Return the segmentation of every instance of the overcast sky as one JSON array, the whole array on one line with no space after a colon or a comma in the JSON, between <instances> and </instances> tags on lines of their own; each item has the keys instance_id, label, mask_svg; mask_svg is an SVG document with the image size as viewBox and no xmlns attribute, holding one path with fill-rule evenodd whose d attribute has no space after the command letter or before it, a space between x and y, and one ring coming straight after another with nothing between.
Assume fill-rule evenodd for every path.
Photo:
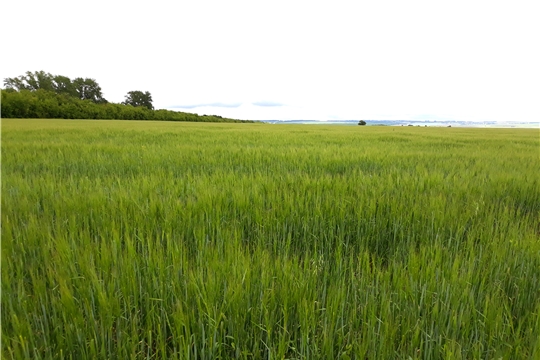
<instances>
[{"instance_id":1,"label":"overcast sky","mask_svg":"<svg viewBox=\"0 0 540 360\"><path fill-rule=\"evenodd\" d=\"M538 121L540 117L540 65L538 6L537 1L295 1L160 1L131 1L117 0L99 1L20 0L3 2L0 9L2 26L0 78L15 77L29 71L43 70L59 76L94 78L101 85L105 99L120 103L129 90L151 91L155 107L244 119L342 119L523 120Z\"/></svg>"}]
</instances>

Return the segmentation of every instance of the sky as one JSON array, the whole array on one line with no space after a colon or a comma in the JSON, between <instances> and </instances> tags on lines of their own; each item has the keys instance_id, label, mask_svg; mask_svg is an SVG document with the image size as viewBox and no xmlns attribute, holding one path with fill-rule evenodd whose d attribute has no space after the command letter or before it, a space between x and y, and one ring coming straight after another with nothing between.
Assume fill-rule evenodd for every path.
<instances>
[{"instance_id":1,"label":"sky","mask_svg":"<svg viewBox=\"0 0 540 360\"><path fill-rule=\"evenodd\" d=\"M112 0L102 1L19 0L2 2L1 31L0 78L15 77L30 71L42 70L52 74L95 79L102 88L104 97L111 102L121 102L129 90L150 91L156 108L255 120L343 120L347 119L493 121L540 121L540 53L538 49L540 26L537 1L345 1L236 1L137 1Z\"/></svg>"}]
</instances>

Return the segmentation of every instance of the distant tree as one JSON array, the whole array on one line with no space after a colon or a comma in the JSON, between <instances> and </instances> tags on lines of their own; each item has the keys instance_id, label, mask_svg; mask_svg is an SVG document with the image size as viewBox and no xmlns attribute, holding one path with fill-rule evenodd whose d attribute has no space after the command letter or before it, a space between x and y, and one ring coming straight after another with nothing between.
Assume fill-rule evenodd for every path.
<instances>
[{"instance_id":1,"label":"distant tree","mask_svg":"<svg viewBox=\"0 0 540 360\"><path fill-rule=\"evenodd\" d=\"M20 76L16 78L4 78L4 86L8 89L17 91L26 90L27 86L25 81L24 76Z\"/></svg>"},{"instance_id":2,"label":"distant tree","mask_svg":"<svg viewBox=\"0 0 540 360\"><path fill-rule=\"evenodd\" d=\"M55 75L57 76L53 76L53 87L54 91L58 94L63 94L75 97L79 96L74 84L71 80L71 79L65 76L59 75Z\"/></svg>"},{"instance_id":3,"label":"distant tree","mask_svg":"<svg viewBox=\"0 0 540 360\"><path fill-rule=\"evenodd\" d=\"M358 124L359 125L363 126L367 124L366 121L362 120L360 120Z\"/></svg>"},{"instance_id":4,"label":"distant tree","mask_svg":"<svg viewBox=\"0 0 540 360\"><path fill-rule=\"evenodd\" d=\"M53 91L53 76L49 73L42 71L37 71L33 73L29 72L26 73L26 81L30 86L30 90L37 90L41 89L47 91Z\"/></svg>"},{"instance_id":5,"label":"distant tree","mask_svg":"<svg viewBox=\"0 0 540 360\"><path fill-rule=\"evenodd\" d=\"M26 74L15 78L4 78L4 84L7 89L12 89L18 91L26 90L33 91L41 90L54 92L58 94L64 94L84 100L90 100L96 103L107 103L106 99L103 98L102 91L98 83L94 79L84 78L77 78L73 80L65 76L57 75L54 76L43 71L29 72L24 73Z\"/></svg>"},{"instance_id":6,"label":"distant tree","mask_svg":"<svg viewBox=\"0 0 540 360\"><path fill-rule=\"evenodd\" d=\"M40 89L35 91L25 90L17 91L12 88L1 90L0 112L3 118L51 118L74 119L111 119L134 120L151 120L225 122L254 122L223 118L216 116L209 116L203 117L195 114L165 110L150 110L142 106L136 107L129 105L110 103L101 104L79 99L77 96L70 96Z\"/></svg>"},{"instance_id":7,"label":"distant tree","mask_svg":"<svg viewBox=\"0 0 540 360\"><path fill-rule=\"evenodd\" d=\"M15 78L4 78L4 85L9 89L13 89L18 91L25 90L36 91L42 89L48 91L53 91L53 76L49 73L43 71L39 71L33 72L27 71L25 74Z\"/></svg>"},{"instance_id":8,"label":"distant tree","mask_svg":"<svg viewBox=\"0 0 540 360\"><path fill-rule=\"evenodd\" d=\"M94 79L86 78L84 79L79 77L73 80L73 85L78 98L84 100L90 100L96 103L107 103L107 100L103 97L101 88L98 83Z\"/></svg>"},{"instance_id":9,"label":"distant tree","mask_svg":"<svg viewBox=\"0 0 540 360\"><path fill-rule=\"evenodd\" d=\"M130 105L135 107L139 107L139 106L148 108L149 110L153 110L154 108L152 104L153 101L150 92L146 91L147 92L137 91L129 91L125 97L125 101L121 104Z\"/></svg>"}]
</instances>

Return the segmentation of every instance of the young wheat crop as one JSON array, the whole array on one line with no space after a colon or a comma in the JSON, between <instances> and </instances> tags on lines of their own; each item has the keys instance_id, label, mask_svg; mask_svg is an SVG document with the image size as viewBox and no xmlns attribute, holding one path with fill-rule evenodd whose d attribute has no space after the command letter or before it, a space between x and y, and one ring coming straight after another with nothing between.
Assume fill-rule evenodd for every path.
<instances>
[{"instance_id":1,"label":"young wheat crop","mask_svg":"<svg viewBox=\"0 0 540 360\"><path fill-rule=\"evenodd\" d=\"M332 359L450 359L495 358L530 359L540 357L540 183L538 179L538 130L428 128L94 121L2 120L2 358L72 359L144 358L161 359L275 358Z\"/></svg>"}]
</instances>

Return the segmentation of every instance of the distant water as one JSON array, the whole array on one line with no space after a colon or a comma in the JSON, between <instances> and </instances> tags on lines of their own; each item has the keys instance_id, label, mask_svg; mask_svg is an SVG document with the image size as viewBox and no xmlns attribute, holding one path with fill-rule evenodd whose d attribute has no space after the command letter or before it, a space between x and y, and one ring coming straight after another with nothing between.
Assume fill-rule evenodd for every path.
<instances>
[{"instance_id":1,"label":"distant water","mask_svg":"<svg viewBox=\"0 0 540 360\"><path fill-rule=\"evenodd\" d=\"M499 121L439 121L421 120L417 121L411 120L364 120L368 125L391 126L418 126L441 127L478 127L501 128L535 128L540 129L540 121L528 121L530 122L510 121L505 122ZM276 124L320 124L351 125L358 125L359 120L262 120L261 122Z\"/></svg>"}]
</instances>

